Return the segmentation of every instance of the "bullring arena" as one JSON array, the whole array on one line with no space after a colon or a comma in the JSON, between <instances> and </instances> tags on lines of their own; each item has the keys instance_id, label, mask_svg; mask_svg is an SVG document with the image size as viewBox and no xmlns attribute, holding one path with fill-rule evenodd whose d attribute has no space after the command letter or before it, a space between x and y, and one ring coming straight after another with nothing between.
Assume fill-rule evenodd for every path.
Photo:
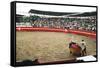
<instances>
[{"instance_id":1,"label":"bullring arena","mask_svg":"<svg viewBox=\"0 0 100 68\"><path fill-rule=\"evenodd\" d=\"M47 64L52 63L50 64L62 63L79 62L92 61L96 61L97 59L97 38L97 15L96 8L92 7L94 8L89 7L87 11L86 7L75 7L69 6L65 7L65 6L59 7L58 5L58 7L54 5L58 10L51 10L52 8L47 11L47 10L40 9L40 10L27 4L26 3L26 7L25 7L21 7L21 4L17 4L17 9L17 11L21 11L20 12L16 12L16 62L18 62L17 66L18 65L25 65L29 64L33 65L38 64ZM18 9L19 8L23 9L25 10L22 10ZM68 7L74 9L68 9ZM26 12L26 9L27 6L28 8ZM64 10L60 10L59 10L59 8L62 9ZM41 8L43 7L41 6L40 6ZM79 9L81 10L76 10ZM64 9L62 8L64 7ZM46 9L45 7L44 9ZM86 46L85 44L86 42ZM84 49L83 47L84 45ZM80 59L81 58L83 59Z\"/></svg>"},{"instance_id":2,"label":"bullring arena","mask_svg":"<svg viewBox=\"0 0 100 68\"><path fill-rule=\"evenodd\" d=\"M23 28L19 27L21 28L16 28L17 31L16 34L16 61L20 61L28 59L29 60L31 60L38 59L40 63L52 62L56 61L60 61L69 60L77 58L77 56L74 56L70 54L69 49L69 44L71 40L75 40L79 45L81 41L81 40L85 40L87 44L86 49L87 47L87 54L84 56L89 55L96 55L96 34L94 33L85 32L81 31L70 30L58 29L42 28L38 28L26 27L28 28L22 27Z\"/></svg>"}]
</instances>

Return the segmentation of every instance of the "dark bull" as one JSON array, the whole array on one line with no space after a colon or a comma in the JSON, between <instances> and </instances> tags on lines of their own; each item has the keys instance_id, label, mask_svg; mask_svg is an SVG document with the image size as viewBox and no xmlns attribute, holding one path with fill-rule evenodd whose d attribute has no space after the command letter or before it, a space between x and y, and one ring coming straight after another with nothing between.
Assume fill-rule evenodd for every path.
<instances>
[{"instance_id":1,"label":"dark bull","mask_svg":"<svg viewBox=\"0 0 100 68\"><path fill-rule=\"evenodd\" d=\"M70 54L72 54L76 56L84 56L84 53L86 53L86 47L83 51L82 49L77 43L73 42L69 43L69 46Z\"/></svg>"}]
</instances>

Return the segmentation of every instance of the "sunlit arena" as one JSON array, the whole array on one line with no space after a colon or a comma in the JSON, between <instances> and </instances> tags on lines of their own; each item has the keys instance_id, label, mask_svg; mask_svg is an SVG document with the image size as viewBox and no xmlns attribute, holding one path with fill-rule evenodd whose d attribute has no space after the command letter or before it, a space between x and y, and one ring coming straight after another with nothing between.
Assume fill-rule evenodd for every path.
<instances>
[{"instance_id":1,"label":"sunlit arena","mask_svg":"<svg viewBox=\"0 0 100 68\"><path fill-rule=\"evenodd\" d=\"M85 8L80 8L86 10L85 11L77 10L78 11L73 11L69 11L69 9L65 9L68 11L64 12L60 11L55 11L51 10L49 11L34 9L31 6L30 9L28 7L27 14L24 10L21 14L21 12L17 12L16 17L17 18L16 21L16 62L19 62L20 64L26 62L32 62L32 64L38 64L61 63L79 62L92 61L96 61L97 59L97 34L96 36L97 29L96 14L96 9L90 7L88 12ZM17 4L17 6L20 6L20 4ZM28 5L25 6L29 7ZM78 8L79 8L81 7L76 7ZM75 7L75 10L77 9ZM18 8L17 11L19 10ZM70 5L69 7L71 7Z\"/></svg>"},{"instance_id":2,"label":"sunlit arena","mask_svg":"<svg viewBox=\"0 0 100 68\"><path fill-rule=\"evenodd\" d=\"M28 32L24 31L26 32L17 32L17 38L16 43L17 41L16 45L17 44L16 50L17 49L16 59L17 61L24 60L28 59L33 60L37 58L42 62L59 61L65 60L69 60L77 57L72 55L71 55L69 51L69 42L71 41L71 37L74 37L73 41L74 40L80 44L81 40L83 39L85 40L87 44L86 49L87 47L87 55L96 55L96 41L97 40L93 39L83 36L74 34L66 33L49 32Z\"/></svg>"}]
</instances>

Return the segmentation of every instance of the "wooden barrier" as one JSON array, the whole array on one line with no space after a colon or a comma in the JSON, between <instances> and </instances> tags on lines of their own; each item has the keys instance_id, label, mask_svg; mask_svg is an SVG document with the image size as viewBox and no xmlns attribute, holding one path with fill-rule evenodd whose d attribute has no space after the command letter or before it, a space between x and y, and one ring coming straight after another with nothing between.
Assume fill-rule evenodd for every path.
<instances>
[{"instance_id":1,"label":"wooden barrier","mask_svg":"<svg viewBox=\"0 0 100 68\"><path fill-rule=\"evenodd\" d=\"M87 36L94 38L96 38L96 33L94 32L81 31L77 30L71 30L61 29L49 28L45 27L41 28L27 27L16 27L16 30L19 31L38 31L51 32L58 32L71 33L80 35Z\"/></svg>"}]
</instances>

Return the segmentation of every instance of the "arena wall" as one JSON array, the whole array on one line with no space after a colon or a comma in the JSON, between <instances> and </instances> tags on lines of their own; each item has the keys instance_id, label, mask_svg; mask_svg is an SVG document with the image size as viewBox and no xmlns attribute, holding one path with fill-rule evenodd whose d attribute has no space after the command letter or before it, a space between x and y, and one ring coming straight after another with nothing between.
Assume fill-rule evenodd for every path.
<instances>
[{"instance_id":1,"label":"arena wall","mask_svg":"<svg viewBox=\"0 0 100 68\"><path fill-rule=\"evenodd\" d=\"M38 31L51 32L57 32L70 33L81 35L90 37L95 38L96 38L96 33L94 32L85 31L81 30L72 30L62 29L50 28L45 27L41 28L28 27L16 27L16 30L19 31Z\"/></svg>"}]
</instances>

